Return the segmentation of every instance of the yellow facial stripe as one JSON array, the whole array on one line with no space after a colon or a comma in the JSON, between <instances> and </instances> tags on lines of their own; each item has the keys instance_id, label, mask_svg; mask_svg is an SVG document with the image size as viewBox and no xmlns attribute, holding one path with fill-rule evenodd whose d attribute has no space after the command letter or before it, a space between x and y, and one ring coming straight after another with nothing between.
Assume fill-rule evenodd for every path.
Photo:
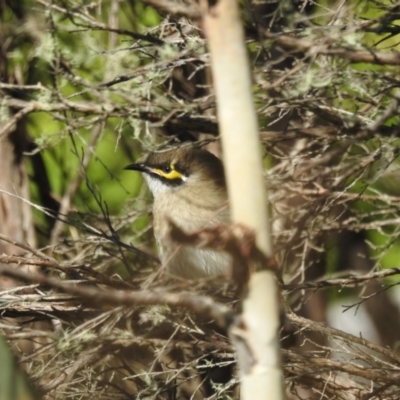
<instances>
[{"instance_id":1,"label":"yellow facial stripe","mask_svg":"<svg viewBox=\"0 0 400 400\"><path fill-rule=\"evenodd\" d=\"M179 179L183 179L183 175L179 172L174 169L167 173L160 169L155 169L155 172L159 175L167 179L172 180Z\"/></svg>"}]
</instances>

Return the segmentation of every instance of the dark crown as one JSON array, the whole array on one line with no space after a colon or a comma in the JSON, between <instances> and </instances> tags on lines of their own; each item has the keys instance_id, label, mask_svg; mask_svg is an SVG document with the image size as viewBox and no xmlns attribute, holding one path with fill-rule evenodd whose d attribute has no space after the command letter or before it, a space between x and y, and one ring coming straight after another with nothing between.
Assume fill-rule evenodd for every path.
<instances>
[{"instance_id":1,"label":"dark crown","mask_svg":"<svg viewBox=\"0 0 400 400\"><path fill-rule=\"evenodd\" d=\"M184 180L194 174L204 180L213 181L220 186L225 186L223 167L221 160L208 151L188 145L184 145L175 148L153 152L149 154L146 160L143 164L151 170L164 172L160 176L164 178Z\"/></svg>"}]
</instances>

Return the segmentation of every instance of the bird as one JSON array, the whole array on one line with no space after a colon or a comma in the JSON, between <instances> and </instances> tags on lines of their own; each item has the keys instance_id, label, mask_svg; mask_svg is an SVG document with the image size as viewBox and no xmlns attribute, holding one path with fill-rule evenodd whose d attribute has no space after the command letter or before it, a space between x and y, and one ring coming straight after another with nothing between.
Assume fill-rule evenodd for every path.
<instances>
[{"instance_id":1,"label":"bird","mask_svg":"<svg viewBox=\"0 0 400 400\"><path fill-rule=\"evenodd\" d=\"M210 152L198 146L191 144L183 144L150 152L143 162L128 165L125 169L139 171L144 178L153 196L153 224L155 237L161 262L169 274L175 277L186 279L200 279L228 275L232 257L226 252L217 250L173 243L169 238L170 220L179 228L188 234L230 222L227 191L222 161Z\"/></svg>"}]
</instances>

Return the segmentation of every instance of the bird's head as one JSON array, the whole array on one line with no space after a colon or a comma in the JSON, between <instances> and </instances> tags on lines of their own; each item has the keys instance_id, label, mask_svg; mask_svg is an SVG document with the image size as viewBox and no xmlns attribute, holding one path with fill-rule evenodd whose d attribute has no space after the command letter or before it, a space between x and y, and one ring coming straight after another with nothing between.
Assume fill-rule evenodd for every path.
<instances>
[{"instance_id":1,"label":"bird's head","mask_svg":"<svg viewBox=\"0 0 400 400\"><path fill-rule=\"evenodd\" d=\"M144 162L128 165L125 169L138 171L142 173L151 191L155 197L162 193L179 189L188 188L204 189L211 188L225 190L225 183L223 167L221 160L206 150L198 148L192 145L181 145L181 146L153 152L148 155ZM196 190L197 194L200 191Z\"/></svg>"}]
</instances>

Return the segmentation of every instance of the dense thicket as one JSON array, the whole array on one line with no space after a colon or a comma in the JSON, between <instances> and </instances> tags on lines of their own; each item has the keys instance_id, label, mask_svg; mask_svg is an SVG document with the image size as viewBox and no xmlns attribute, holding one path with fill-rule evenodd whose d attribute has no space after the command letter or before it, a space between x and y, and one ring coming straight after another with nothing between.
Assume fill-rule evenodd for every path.
<instances>
[{"instance_id":1,"label":"dense thicket","mask_svg":"<svg viewBox=\"0 0 400 400\"><path fill-rule=\"evenodd\" d=\"M71 0L0 0L0 215L1 331L12 345L19 362L38 391L45 399L110 399L239 398L234 353L228 340L209 320L215 316L200 303L203 295L235 308L235 290L224 281L217 292L208 282L177 282L161 276L151 229L151 198L140 177L122 170L127 164L163 143L207 140L214 151L219 152L213 81L200 13L196 2L164 0L79 2ZM241 3L260 130L260 144L265 160L265 181L273 214L274 242L282 293L287 309L284 335L291 334L282 358L289 398L360 399L399 399L399 357L397 352L400 312L395 301L400 245L399 138L400 68L399 39L400 4L393 1L318 2L290 0L263 4L250 1ZM335 300L355 312L363 306L376 333L374 342L330 326L328 311ZM363 335L373 328L358 326ZM191 300L180 292L191 290ZM140 297L128 297L133 290Z\"/></svg>"}]
</instances>

